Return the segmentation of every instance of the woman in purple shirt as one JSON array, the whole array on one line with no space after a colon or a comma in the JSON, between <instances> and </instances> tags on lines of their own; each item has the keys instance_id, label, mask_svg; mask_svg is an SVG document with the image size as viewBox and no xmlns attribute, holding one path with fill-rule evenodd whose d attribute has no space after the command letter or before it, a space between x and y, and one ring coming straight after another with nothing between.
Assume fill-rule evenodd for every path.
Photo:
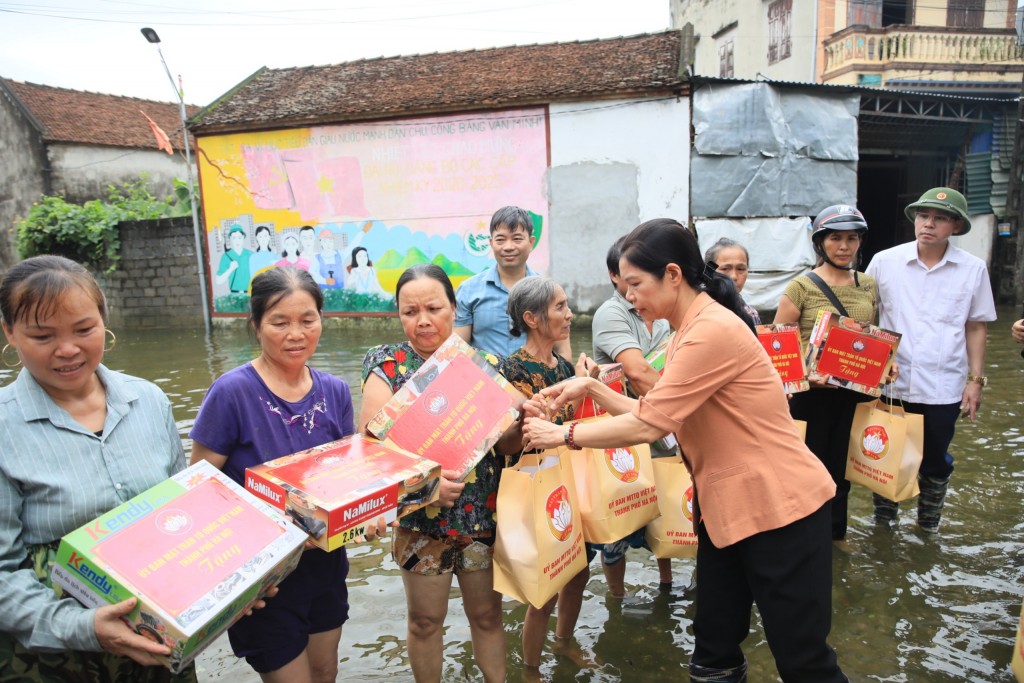
<instances>
[{"instance_id":1,"label":"woman in purple shirt","mask_svg":"<svg viewBox=\"0 0 1024 683\"><path fill-rule=\"evenodd\" d=\"M245 468L348 436L353 433L353 409L349 387L341 379L306 366L321 336L323 294L308 272L295 268L273 268L255 277L252 282L249 323L262 351L256 359L223 375L213 383L201 406L190 435L193 440L192 463L205 459L243 485ZM348 559L344 548L328 553L308 546L297 569L280 584L280 591L264 608L229 628L229 638L236 656L244 657L266 682L309 681L326 683L336 681L341 628L348 615L347 577Z\"/></svg>"}]
</instances>

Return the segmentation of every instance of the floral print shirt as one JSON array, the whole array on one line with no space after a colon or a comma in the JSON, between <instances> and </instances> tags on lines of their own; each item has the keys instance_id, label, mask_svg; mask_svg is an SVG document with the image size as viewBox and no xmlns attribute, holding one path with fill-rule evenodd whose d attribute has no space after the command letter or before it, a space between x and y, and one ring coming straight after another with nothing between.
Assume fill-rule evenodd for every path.
<instances>
[{"instance_id":1,"label":"floral print shirt","mask_svg":"<svg viewBox=\"0 0 1024 683\"><path fill-rule=\"evenodd\" d=\"M523 347L510 356L502 360L498 368L504 377L527 397L531 397L536 393L549 386L576 376L575 366L571 362L555 353L557 361L555 367L550 367L527 352ZM552 420L557 425L574 419L574 408L571 404L562 407ZM514 466L518 461L518 456L512 459L510 465Z\"/></svg>"},{"instance_id":2,"label":"floral print shirt","mask_svg":"<svg viewBox=\"0 0 1024 683\"><path fill-rule=\"evenodd\" d=\"M453 507L448 509L428 506L403 517L399 522L401 526L435 538L463 535L474 537L493 537L496 524L496 500L499 477L503 462L492 450L464 480L466 486ZM403 386L422 365L425 359L415 352L409 343L405 341L397 344L384 344L371 348L365 356L362 367L362 381L364 385L370 374L375 374L386 382L393 393ZM483 356L494 366L498 366L498 358L490 353Z\"/></svg>"}]
</instances>

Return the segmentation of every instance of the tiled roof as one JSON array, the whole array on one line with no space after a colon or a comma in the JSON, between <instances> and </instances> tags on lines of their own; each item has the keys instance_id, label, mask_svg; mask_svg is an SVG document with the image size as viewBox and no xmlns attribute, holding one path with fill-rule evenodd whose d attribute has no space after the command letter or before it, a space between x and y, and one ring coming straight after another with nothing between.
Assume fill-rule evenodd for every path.
<instances>
[{"instance_id":1,"label":"tiled roof","mask_svg":"<svg viewBox=\"0 0 1024 683\"><path fill-rule=\"evenodd\" d=\"M151 118L167 133L176 151L184 147L181 132L180 108L178 104L60 88L0 78L3 84L18 100L42 128L41 132L44 142L88 144L141 149L157 149L156 139L140 109ZM201 110L199 106L186 106L187 115L191 116Z\"/></svg>"},{"instance_id":2,"label":"tiled roof","mask_svg":"<svg viewBox=\"0 0 1024 683\"><path fill-rule=\"evenodd\" d=\"M677 77L680 42L680 32L671 31L620 38L369 59L333 65L261 70L207 108L189 124L192 131L208 133L244 129L275 128L404 115L455 111L647 94L684 88L686 83Z\"/></svg>"}]
</instances>

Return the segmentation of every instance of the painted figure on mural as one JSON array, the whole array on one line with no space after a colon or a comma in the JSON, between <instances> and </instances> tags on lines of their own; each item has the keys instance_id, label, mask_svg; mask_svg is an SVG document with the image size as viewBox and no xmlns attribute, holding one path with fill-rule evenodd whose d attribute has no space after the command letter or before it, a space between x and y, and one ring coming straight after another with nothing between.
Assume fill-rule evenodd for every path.
<instances>
[{"instance_id":1,"label":"painted figure on mural","mask_svg":"<svg viewBox=\"0 0 1024 683\"><path fill-rule=\"evenodd\" d=\"M351 262L348 268L348 276L345 287L361 294L374 294L384 297L391 297L381 288L367 250L363 247L357 247L352 250Z\"/></svg>"},{"instance_id":2,"label":"painted figure on mural","mask_svg":"<svg viewBox=\"0 0 1024 683\"><path fill-rule=\"evenodd\" d=\"M281 259L274 264L279 267L291 266L303 269L308 271L310 266L309 260L302 256L299 239L295 234L287 234L283 239L282 246Z\"/></svg>"},{"instance_id":3,"label":"painted figure on mural","mask_svg":"<svg viewBox=\"0 0 1024 683\"><path fill-rule=\"evenodd\" d=\"M316 255L316 231L311 225L305 225L300 228L299 233L300 251L310 266L314 263ZM325 284L316 268L307 267L313 276L315 282L322 286Z\"/></svg>"},{"instance_id":4,"label":"painted figure on mural","mask_svg":"<svg viewBox=\"0 0 1024 683\"><path fill-rule=\"evenodd\" d=\"M243 293L247 292L250 279L250 258L253 252L245 247L246 234L243 228L238 224L233 224L228 232L227 241L229 247L222 256L219 265L216 278L218 284L227 283L232 294L238 292Z\"/></svg>"},{"instance_id":5,"label":"painted figure on mural","mask_svg":"<svg viewBox=\"0 0 1024 683\"><path fill-rule=\"evenodd\" d=\"M272 243L273 233L273 228L267 225L260 225L255 230L256 249L250 257L249 262L250 276L254 277L263 271L271 267L274 267L279 258L278 254L274 251Z\"/></svg>"},{"instance_id":6,"label":"painted figure on mural","mask_svg":"<svg viewBox=\"0 0 1024 683\"><path fill-rule=\"evenodd\" d=\"M316 255L316 266L313 270L314 274L314 279L321 283L322 288L335 289L344 288L344 272L345 266L343 253L335 248L335 241L334 234L328 229L323 229L320 233L320 253Z\"/></svg>"}]
</instances>

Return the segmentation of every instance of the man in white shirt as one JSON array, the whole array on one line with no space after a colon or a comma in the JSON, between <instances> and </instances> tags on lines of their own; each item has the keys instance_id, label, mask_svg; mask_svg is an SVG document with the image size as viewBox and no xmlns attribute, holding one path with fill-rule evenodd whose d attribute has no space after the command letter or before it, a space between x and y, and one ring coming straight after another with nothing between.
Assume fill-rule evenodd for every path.
<instances>
[{"instance_id":1,"label":"man in white shirt","mask_svg":"<svg viewBox=\"0 0 1024 683\"><path fill-rule=\"evenodd\" d=\"M958 417L966 417L974 421L987 380L984 374L987 322L997 319L986 263L948 242L952 235L965 235L971 228L965 197L954 189L940 187L929 190L904 210L908 218L914 222L916 240L881 252L873 258L866 272L877 280L879 299L879 322L882 327L903 333L896 357L901 372L889 395L902 400L907 411L924 415L924 457L919 475L918 524L927 533L937 533L953 463L948 447L953 438ZM874 509L876 523L889 524L896 519L898 504L875 494Z\"/></svg>"}]
</instances>

